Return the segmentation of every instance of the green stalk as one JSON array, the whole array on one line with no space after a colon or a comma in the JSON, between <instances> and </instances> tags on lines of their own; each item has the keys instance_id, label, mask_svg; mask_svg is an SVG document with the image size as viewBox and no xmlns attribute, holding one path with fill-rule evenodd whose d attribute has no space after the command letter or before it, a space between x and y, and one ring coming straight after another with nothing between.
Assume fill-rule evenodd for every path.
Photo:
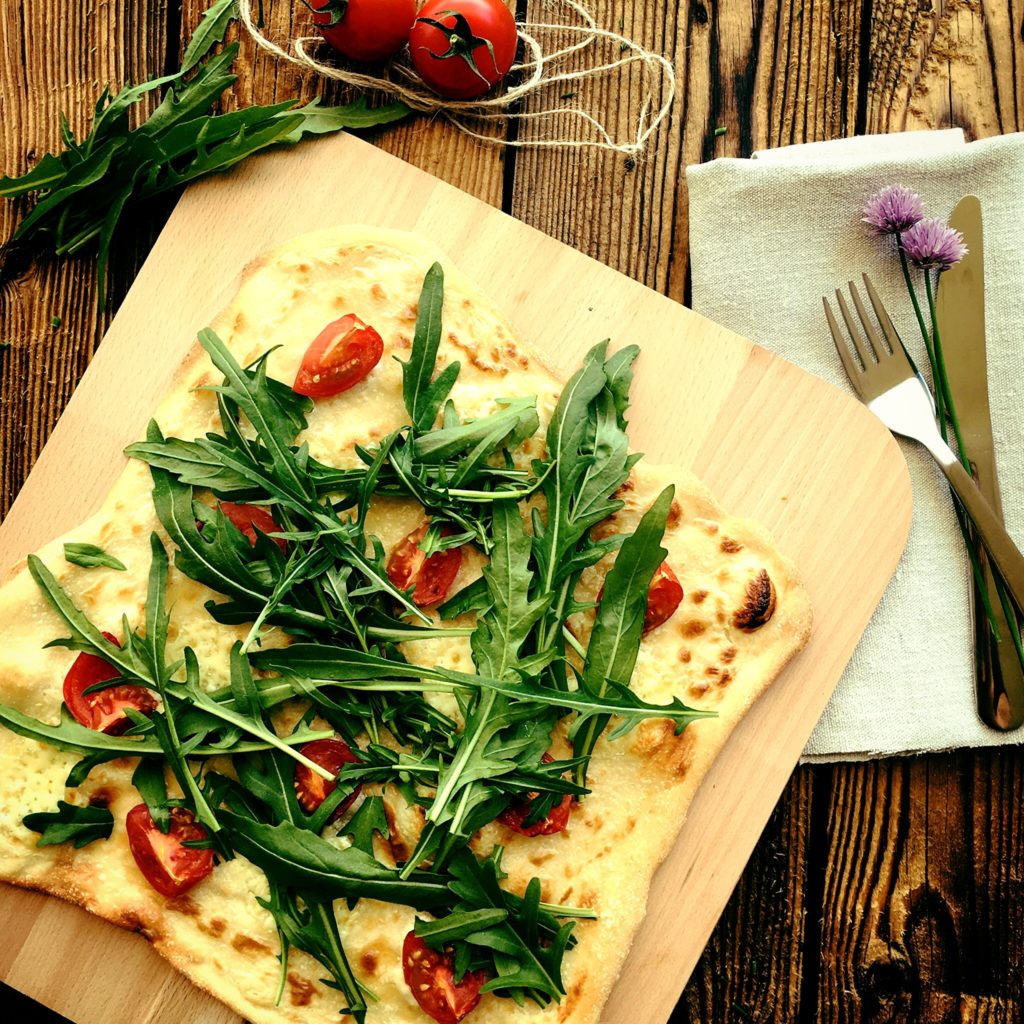
<instances>
[{"instance_id":1,"label":"green stalk","mask_svg":"<svg viewBox=\"0 0 1024 1024\"><path fill-rule=\"evenodd\" d=\"M932 373L933 383L935 384L936 414L942 436L946 440L944 396L937 383L937 365L930 333L926 324L911 275L908 260L903 245L901 236L898 232L895 237L903 275L915 314L926 349Z\"/></svg>"},{"instance_id":2,"label":"green stalk","mask_svg":"<svg viewBox=\"0 0 1024 1024\"><path fill-rule=\"evenodd\" d=\"M961 429L953 401L946 368L939 331L935 303L935 296L930 273L925 271L925 286L932 327L932 351L934 355L934 381L937 395L941 391L944 406L952 426L958 449L958 456L962 465L970 475L971 467L962 437Z\"/></svg>"}]
</instances>

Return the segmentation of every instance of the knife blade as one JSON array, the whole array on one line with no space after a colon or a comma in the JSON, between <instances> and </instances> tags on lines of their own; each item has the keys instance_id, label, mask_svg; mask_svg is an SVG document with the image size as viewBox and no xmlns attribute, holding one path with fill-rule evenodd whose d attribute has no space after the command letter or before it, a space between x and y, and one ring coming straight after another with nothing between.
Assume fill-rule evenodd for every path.
<instances>
[{"instance_id":1,"label":"knife blade","mask_svg":"<svg viewBox=\"0 0 1024 1024\"><path fill-rule=\"evenodd\" d=\"M957 204L949 224L963 234L969 253L955 266L941 275L937 303L937 315L950 390L961 428L961 434L978 485L993 508L1002 517L989 402L985 334L984 242L981 206L977 196L966 196ZM1009 624L998 599L995 580L982 544L975 544L1000 636L999 643L994 640L976 582L972 580L976 689L979 714L989 726L1005 731L1024 725L1024 674L1011 639Z\"/></svg>"}]
</instances>

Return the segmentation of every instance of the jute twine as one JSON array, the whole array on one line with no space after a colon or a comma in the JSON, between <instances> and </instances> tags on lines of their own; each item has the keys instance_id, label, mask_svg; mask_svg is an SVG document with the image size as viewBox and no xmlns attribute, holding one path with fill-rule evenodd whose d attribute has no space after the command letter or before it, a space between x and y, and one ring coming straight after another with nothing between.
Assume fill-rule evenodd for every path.
<instances>
[{"instance_id":1,"label":"jute twine","mask_svg":"<svg viewBox=\"0 0 1024 1024\"><path fill-rule=\"evenodd\" d=\"M648 50L621 34L598 27L589 6L581 0L556 0L555 5L579 19L574 23L557 21L520 23L518 31L527 59L512 68L511 86L473 101L444 100L429 91L409 64L397 59L379 74L326 63L314 57L310 49L321 48L321 36L302 36L284 46L268 38L254 22L252 0L239 0L240 21L258 46L281 60L362 89L378 90L402 100L414 109L444 117L462 132L489 143L520 147L591 147L631 155L640 154L668 113L675 94L675 74L671 63L662 55ZM620 135L585 110L564 104L568 93L586 80L623 75L636 66L642 72L643 90L637 112ZM484 132L488 124L518 122L525 128L512 139ZM585 67L566 67L572 58L592 60L600 47L615 55ZM547 54L542 41L547 38L572 40ZM565 135L551 134L559 128ZM566 123L574 127L565 132Z\"/></svg>"}]
</instances>

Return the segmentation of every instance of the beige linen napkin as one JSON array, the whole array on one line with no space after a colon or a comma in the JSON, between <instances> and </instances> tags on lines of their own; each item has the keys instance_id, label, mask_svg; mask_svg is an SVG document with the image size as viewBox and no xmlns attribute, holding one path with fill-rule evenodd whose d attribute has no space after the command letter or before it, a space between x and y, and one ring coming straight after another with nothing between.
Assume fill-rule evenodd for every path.
<instances>
[{"instance_id":1,"label":"beige linen napkin","mask_svg":"<svg viewBox=\"0 0 1024 1024\"><path fill-rule=\"evenodd\" d=\"M824 322L821 298L867 270L872 276L908 348L927 365L895 255L860 224L861 208L870 194L887 184L902 184L922 194L927 215L947 218L964 193L978 194L984 213L988 368L999 475L1008 530L1018 543L1024 543L1024 183L1024 134L966 144L959 130L837 140L757 153L752 160L724 159L688 168L693 308L842 388L849 387ZM906 553L804 753L806 760L833 760L1024 741L1024 730L1005 735L987 728L977 716L974 700L968 566L944 481L922 448L901 441L911 471L914 499L913 523Z\"/></svg>"}]
</instances>

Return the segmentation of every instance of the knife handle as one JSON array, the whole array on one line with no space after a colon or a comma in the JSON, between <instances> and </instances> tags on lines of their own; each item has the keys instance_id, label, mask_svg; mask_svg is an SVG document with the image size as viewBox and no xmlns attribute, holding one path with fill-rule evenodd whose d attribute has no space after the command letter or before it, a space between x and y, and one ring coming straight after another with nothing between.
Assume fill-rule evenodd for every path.
<instances>
[{"instance_id":1,"label":"knife handle","mask_svg":"<svg viewBox=\"0 0 1024 1024\"><path fill-rule=\"evenodd\" d=\"M947 479L960 501L963 508L976 527L977 531L1017 608L1024 609L1024 557L971 477L949 449L936 438L937 444L931 447Z\"/></svg>"},{"instance_id":2,"label":"knife handle","mask_svg":"<svg viewBox=\"0 0 1024 1024\"><path fill-rule=\"evenodd\" d=\"M972 575L977 697L979 714L986 724L1001 731L1009 731L1024 725L1024 670L1018 657L1010 632L1011 626L998 599L997 583L985 550L980 541L976 541L975 550L989 596L994 619L1001 638L997 641L993 633L977 581Z\"/></svg>"}]
</instances>

